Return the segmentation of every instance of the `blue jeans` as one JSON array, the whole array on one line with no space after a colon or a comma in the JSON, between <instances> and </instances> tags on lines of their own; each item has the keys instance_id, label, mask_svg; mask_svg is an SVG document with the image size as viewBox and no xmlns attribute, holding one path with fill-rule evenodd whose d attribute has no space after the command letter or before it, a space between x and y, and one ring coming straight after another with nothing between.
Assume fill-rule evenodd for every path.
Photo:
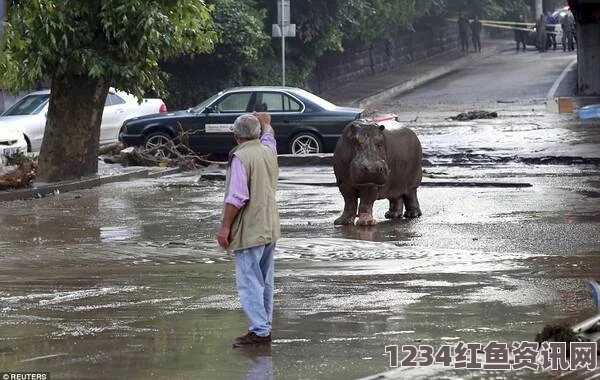
<instances>
[{"instance_id":1,"label":"blue jeans","mask_svg":"<svg viewBox=\"0 0 600 380\"><path fill-rule=\"evenodd\" d=\"M254 333L259 336L266 336L270 334L272 323L274 276L274 258L273 256L276 242L274 242L264 245L241 250L235 251L236 277L236 283L242 307L251 324L249 331Z\"/></svg>"}]
</instances>

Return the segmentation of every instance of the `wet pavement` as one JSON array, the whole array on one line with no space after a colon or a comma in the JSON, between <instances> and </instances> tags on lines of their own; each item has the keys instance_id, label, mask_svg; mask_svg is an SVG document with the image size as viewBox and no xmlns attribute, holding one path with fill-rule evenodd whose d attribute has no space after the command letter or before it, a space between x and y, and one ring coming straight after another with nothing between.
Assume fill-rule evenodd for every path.
<instances>
[{"instance_id":1,"label":"wet pavement","mask_svg":"<svg viewBox=\"0 0 600 380\"><path fill-rule=\"evenodd\" d=\"M427 161L425 181L418 194L424 216L414 220L384 221L386 201L375 204L375 217L381 222L374 227L333 226L344 205L329 167L283 168L278 192L283 234L277 249L273 344L270 350L233 350L230 342L248 328L235 291L233 260L219 249L214 238L220 220L223 181L199 180L200 172L111 184L40 199L2 203L0 227L0 371L48 371L53 379L349 379L370 376L390 369L385 345L427 344L435 347L459 342L531 341L547 322L578 321L595 313L585 280L600 274L600 185L598 128L567 116L546 114L535 95L524 100L488 98L467 103L441 103L426 110L418 92L378 105L382 111L394 111L420 135ZM396 378L483 378L506 379L555 378L559 373L460 371L437 366L404 370ZM500 119L460 123L445 119L475 105L500 112ZM450 88L464 77L447 77ZM437 82L422 93L440 91Z\"/></svg>"}]
</instances>

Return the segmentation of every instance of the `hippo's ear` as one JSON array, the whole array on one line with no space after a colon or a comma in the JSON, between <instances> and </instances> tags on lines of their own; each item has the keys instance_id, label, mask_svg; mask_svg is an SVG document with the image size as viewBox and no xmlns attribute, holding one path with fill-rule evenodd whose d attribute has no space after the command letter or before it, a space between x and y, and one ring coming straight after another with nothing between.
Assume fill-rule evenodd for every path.
<instances>
[{"instance_id":1,"label":"hippo's ear","mask_svg":"<svg viewBox=\"0 0 600 380\"><path fill-rule=\"evenodd\" d=\"M357 125L355 123L351 123L353 124L350 124L346 132L346 136L347 138L351 138L355 136L358 129Z\"/></svg>"}]
</instances>

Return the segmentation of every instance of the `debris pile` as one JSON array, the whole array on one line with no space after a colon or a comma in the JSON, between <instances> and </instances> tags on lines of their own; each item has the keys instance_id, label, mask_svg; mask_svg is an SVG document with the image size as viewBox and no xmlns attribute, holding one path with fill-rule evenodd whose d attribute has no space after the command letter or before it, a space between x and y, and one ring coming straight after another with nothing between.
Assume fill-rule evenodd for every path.
<instances>
[{"instance_id":1,"label":"debris pile","mask_svg":"<svg viewBox=\"0 0 600 380\"><path fill-rule=\"evenodd\" d=\"M570 342L600 342L600 285L592 278L587 281L591 291L597 314L585 320L574 325L570 325L566 323L551 325L546 325L540 333L536 335L535 341L539 343L546 342L565 342L567 351L569 352Z\"/></svg>"},{"instance_id":2,"label":"debris pile","mask_svg":"<svg viewBox=\"0 0 600 380\"><path fill-rule=\"evenodd\" d=\"M37 171L37 165L34 160L21 154L9 157L6 160L7 167L15 167L0 174L0 190L18 189L31 187L34 179L35 179Z\"/></svg>"},{"instance_id":3,"label":"debris pile","mask_svg":"<svg viewBox=\"0 0 600 380\"><path fill-rule=\"evenodd\" d=\"M124 166L151 166L178 167L183 170L193 170L213 164L220 164L217 162L208 160L206 156L199 155L189 147L189 133L183 132L180 135L167 141L166 143L151 148L137 147L129 147L125 148L120 144L112 144L102 148L100 152L104 162L111 164L120 164Z\"/></svg>"},{"instance_id":4,"label":"debris pile","mask_svg":"<svg viewBox=\"0 0 600 380\"><path fill-rule=\"evenodd\" d=\"M480 110L478 111L472 111L461 113L456 116L450 117L449 120L460 121L468 121L478 119L490 119L499 117L497 112L482 111Z\"/></svg>"}]
</instances>

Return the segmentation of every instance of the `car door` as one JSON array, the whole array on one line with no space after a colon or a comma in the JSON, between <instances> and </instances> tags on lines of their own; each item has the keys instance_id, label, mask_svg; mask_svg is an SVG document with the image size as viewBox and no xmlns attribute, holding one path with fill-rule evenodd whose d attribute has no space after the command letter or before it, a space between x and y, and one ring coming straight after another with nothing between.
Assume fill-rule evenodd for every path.
<instances>
[{"instance_id":1,"label":"car door","mask_svg":"<svg viewBox=\"0 0 600 380\"><path fill-rule=\"evenodd\" d=\"M108 96L107 96L103 113L102 122L100 132L100 143L103 144L110 143L118 141L118 134L124 118L125 113L126 101L117 95L109 92Z\"/></svg>"},{"instance_id":2,"label":"car door","mask_svg":"<svg viewBox=\"0 0 600 380\"><path fill-rule=\"evenodd\" d=\"M253 109L257 111L262 111L270 113L272 125L274 129L278 145L278 151L282 153L287 151L289 142L291 137L302 129L302 112L305 106L299 100L286 93L277 91L260 91L255 94Z\"/></svg>"},{"instance_id":3,"label":"car door","mask_svg":"<svg viewBox=\"0 0 600 380\"><path fill-rule=\"evenodd\" d=\"M227 154L236 144L233 135L233 124L236 118L240 115L251 111L250 105L252 104L253 91L239 91L225 94L208 107L208 111L206 115L206 122L204 128L204 133L195 137L195 146L199 147L200 153L206 153Z\"/></svg>"}]
</instances>

